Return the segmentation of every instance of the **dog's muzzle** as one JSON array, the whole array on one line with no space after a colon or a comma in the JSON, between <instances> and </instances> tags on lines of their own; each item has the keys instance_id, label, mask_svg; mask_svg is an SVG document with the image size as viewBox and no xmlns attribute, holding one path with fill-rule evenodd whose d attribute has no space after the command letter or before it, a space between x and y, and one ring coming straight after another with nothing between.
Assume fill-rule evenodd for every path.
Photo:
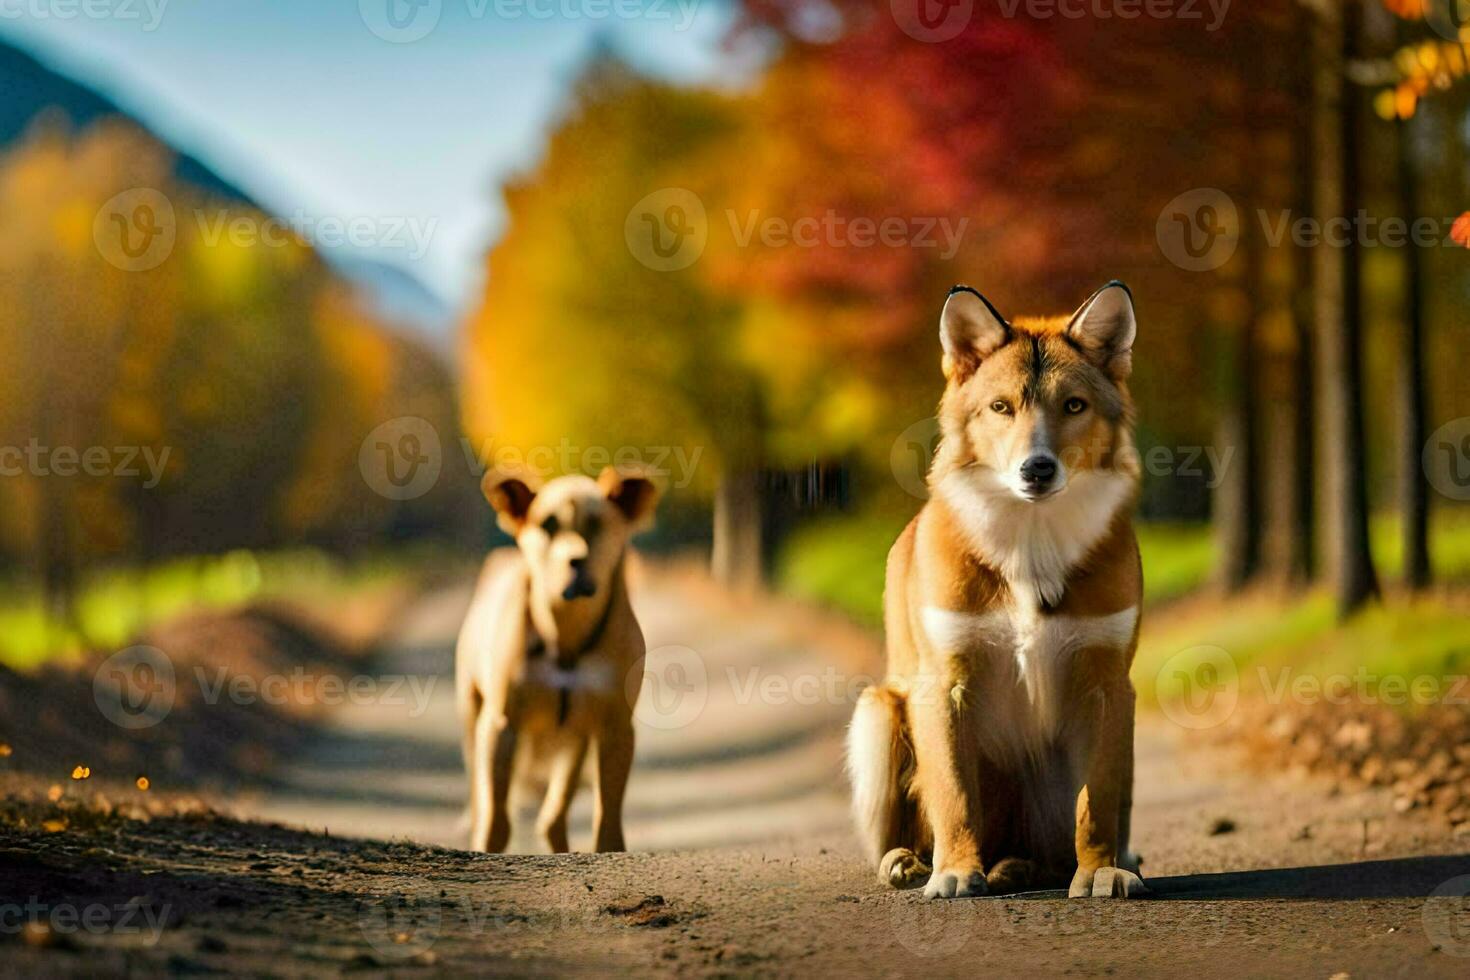
<instances>
[{"instance_id":1,"label":"dog's muzzle","mask_svg":"<svg viewBox=\"0 0 1470 980\"><path fill-rule=\"evenodd\" d=\"M569 601L584 597L590 597L596 594L596 586L591 577L585 569L585 559L577 559L572 562L573 577L562 593L562 598Z\"/></svg>"}]
</instances>

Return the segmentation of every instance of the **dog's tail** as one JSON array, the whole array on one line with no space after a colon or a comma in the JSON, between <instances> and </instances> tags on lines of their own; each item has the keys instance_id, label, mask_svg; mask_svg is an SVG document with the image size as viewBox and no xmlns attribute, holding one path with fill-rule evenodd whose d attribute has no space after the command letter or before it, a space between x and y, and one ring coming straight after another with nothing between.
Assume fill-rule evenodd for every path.
<instances>
[{"instance_id":1,"label":"dog's tail","mask_svg":"<svg viewBox=\"0 0 1470 980\"><path fill-rule=\"evenodd\" d=\"M850 724L847 739L847 767L852 787L852 801L857 830L868 857L884 882L899 888L919 884L929 871L920 854L925 845L918 807L911 790L915 764L914 753L906 731L903 695L881 684L863 691Z\"/></svg>"}]
</instances>

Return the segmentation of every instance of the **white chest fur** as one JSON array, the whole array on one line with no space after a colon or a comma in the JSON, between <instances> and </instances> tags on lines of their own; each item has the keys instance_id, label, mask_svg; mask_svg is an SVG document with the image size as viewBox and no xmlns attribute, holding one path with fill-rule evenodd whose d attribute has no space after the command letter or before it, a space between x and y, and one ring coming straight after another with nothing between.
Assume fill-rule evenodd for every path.
<instances>
[{"instance_id":1,"label":"white chest fur","mask_svg":"<svg viewBox=\"0 0 1470 980\"><path fill-rule=\"evenodd\" d=\"M1016 594L1036 596L1049 604L1058 604L1065 593L1067 577L1100 540L1132 491L1132 478L1118 471L1083 471L1072 476L1064 492L1036 503L1021 499L990 470L960 470L945 477L937 489L959 518L959 525L973 551L1001 573Z\"/></svg>"},{"instance_id":2,"label":"white chest fur","mask_svg":"<svg viewBox=\"0 0 1470 980\"><path fill-rule=\"evenodd\" d=\"M1070 669L1078 651L1120 649L1130 642L1139 613L1136 606L1105 615L1079 616L1044 613L1036 604L1009 604L979 614L925 606L921 613L924 632L934 651L944 657L970 655L973 689L966 692L969 702L993 717L980 727L986 732L987 749L1002 759L1041 751L1059 732Z\"/></svg>"}]
</instances>

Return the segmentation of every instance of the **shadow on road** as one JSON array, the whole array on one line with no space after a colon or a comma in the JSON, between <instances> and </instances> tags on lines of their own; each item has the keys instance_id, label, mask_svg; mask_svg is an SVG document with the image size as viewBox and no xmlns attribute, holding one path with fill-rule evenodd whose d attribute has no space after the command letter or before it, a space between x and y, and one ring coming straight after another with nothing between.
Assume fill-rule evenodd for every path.
<instances>
[{"instance_id":1,"label":"shadow on road","mask_svg":"<svg viewBox=\"0 0 1470 980\"><path fill-rule=\"evenodd\" d=\"M1181 876L1151 880L1147 883L1157 897L1168 900L1210 900L1288 898L1296 899L1413 898L1425 897L1450 878L1470 874L1470 855L1397 859L1321 866Z\"/></svg>"},{"instance_id":2,"label":"shadow on road","mask_svg":"<svg viewBox=\"0 0 1470 980\"><path fill-rule=\"evenodd\" d=\"M1317 866L1146 878L1151 901L1213 901L1288 899L1329 900L1426 898L1449 879L1470 874L1470 855L1407 858ZM1026 899L1053 899L1066 895L1060 890L1026 893Z\"/></svg>"}]
</instances>

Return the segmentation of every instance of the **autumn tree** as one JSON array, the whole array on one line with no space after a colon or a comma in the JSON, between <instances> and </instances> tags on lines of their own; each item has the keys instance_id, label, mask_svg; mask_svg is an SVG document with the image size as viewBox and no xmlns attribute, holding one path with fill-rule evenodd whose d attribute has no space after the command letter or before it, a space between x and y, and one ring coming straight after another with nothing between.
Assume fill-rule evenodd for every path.
<instances>
[{"instance_id":1,"label":"autumn tree","mask_svg":"<svg viewBox=\"0 0 1470 980\"><path fill-rule=\"evenodd\" d=\"M738 304L710 290L696 251L687 265L670 268L652 249L667 231L659 221L695 220L686 197L714 200L711 157L733 151L734 119L723 95L679 89L643 78L606 55L589 66L536 170L505 188L508 231L489 256L487 292L468 330L465 357L465 426L487 464L591 470L616 458L666 462L672 449L695 467L688 490L709 495L718 485L758 469L766 455L768 407L735 328ZM734 548L746 563L726 570L728 578L747 579L754 574L748 549ZM727 532L752 533L744 522L729 522ZM635 210L641 201L652 224L646 229Z\"/></svg>"},{"instance_id":2,"label":"autumn tree","mask_svg":"<svg viewBox=\"0 0 1470 980\"><path fill-rule=\"evenodd\" d=\"M208 231L242 219L260 229L267 217L237 203L213 200L174 179L169 153L130 123L105 119L76 134L59 121L46 121L0 161L0 394L0 442L7 471L0 479L0 547L31 567L63 619L80 573L99 564L243 547L261 548L307 540L337 549L376 538L398 518L355 465L357 447L373 426L414 406L440 421L452 452L456 438L452 388L442 368L432 378L439 397L433 412L404 382L409 350L342 295L343 289L305 241L249 241ZM424 528L454 511L432 496L421 503ZM36 450L17 466L14 451Z\"/></svg>"}]
</instances>

